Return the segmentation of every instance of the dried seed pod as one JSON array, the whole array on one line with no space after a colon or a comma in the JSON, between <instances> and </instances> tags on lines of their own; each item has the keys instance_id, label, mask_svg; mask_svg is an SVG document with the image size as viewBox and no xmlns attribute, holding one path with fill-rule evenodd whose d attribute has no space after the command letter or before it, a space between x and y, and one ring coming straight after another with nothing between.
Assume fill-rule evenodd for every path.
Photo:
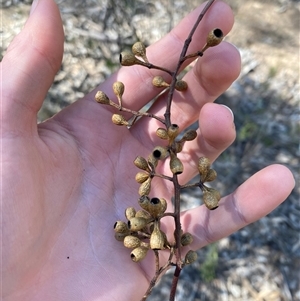
<instances>
[{"instance_id":1,"label":"dried seed pod","mask_svg":"<svg viewBox=\"0 0 300 301\"><path fill-rule=\"evenodd\" d=\"M197 132L195 130L191 129L189 130L187 130L184 134L181 139L181 141L190 141L194 140L197 136Z\"/></svg>"},{"instance_id":2,"label":"dried seed pod","mask_svg":"<svg viewBox=\"0 0 300 301\"><path fill-rule=\"evenodd\" d=\"M209 171L210 167L211 164L209 159L205 157L200 157L198 161L198 169L200 176L202 182L206 177Z\"/></svg>"},{"instance_id":3,"label":"dried seed pod","mask_svg":"<svg viewBox=\"0 0 300 301\"><path fill-rule=\"evenodd\" d=\"M115 82L113 84L113 90L114 94L118 97L119 100L121 98L124 92L125 88L123 83L119 81Z\"/></svg>"},{"instance_id":4,"label":"dried seed pod","mask_svg":"<svg viewBox=\"0 0 300 301\"><path fill-rule=\"evenodd\" d=\"M147 180L140 185L138 192L140 196L149 195L149 194L151 190L151 183L152 179L149 177Z\"/></svg>"},{"instance_id":5,"label":"dried seed pod","mask_svg":"<svg viewBox=\"0 0 300 301\"><path fill-rule=\"evenodd\" d=\"M137 156L133 163L134 163L135 166L141 169L146 171L150 171L147 160L141 156Z\"/></svg>"},{"instance_id":6,"label":"dried seed pod","mask_svg":"<svg viewBox=\"0 0 300 301\"><path fill-rule=\"evenodd\" d=\"M129 220L134 217L135 217L136 213L136 211L134 207L128 207L128 209L127 207L125 211L125 215L127 219L128 220Z\"/></svg>"},{"instance_id":7,"label":"dried seed pod","mask_svg":"<svg viewBox=\"0 0 300 301\"><path fill-rule=\"evenodd\" d=\"M129 235L125 237L123 243L126 248L134 249L135 248L139 247L141 243L141 240L139 238L132 235Z\"/></svg>"},{"instance_id":8,"label":"dried seed pod","mask_svg":"<svg viewBox=\"0 0 300 301\"><path fill-rule=\"evenodd\" d=\"M192 243L193 242L193 238L192 234L191 234L187 232L183 234L182 234L181 238L180 242L181 240L181 245L184 246L186 246Z\"/></svg>"},{"instance_id":9,"label":"dried seed pod","mask_svg":"<svg viewBox=\"0 0 300 301\"><path fill-rule=\"evenodd\" d=\"M204 181L206 182L210 182L215 180L217 176L217 172L213 169L209 169L209 170L206 177L205 177Z\"/></svg>"},{"instance_id":10,"label":"dried seed pod","mask_svg":"<svg viewBox=\"0 0 300 301\"><path fill-rule=\"evenodd\" d=\"M154 250L160 250L164 249L165 241L165 237L162 232L159 228L159 223L157 220L154 224L154 228L152 234L151 232L150 241L150 248Z\"/></svg>"},{"instance_id":11,"label":"dried seed pod","mask_svg":"<svg viewBox=\"0 0 300 301\"><path fill-rule=\"evenodd\" d=\"M187 90L188 86L187 82L183 80L178 80L175 84L175 89L179 91L183 91Z\"/></svg>"},{"instance_id":12,"label":"dried seed pod","mask_svg":"<svg viewBox=\"0 0 300 301\"><path fill-rule=\"evenodd\" d=\"M128 126L129 124L127 120L125 119L123 115L117 114L113 114L112 117L112 121L115 125L124 126Z\"/></svg>"},{"instance_id":13,"label":"dried seed pod","mask_svg":"<svg viewBox=\"0 0 300 301\"><path fill-rule=\"evenodd\" d=\"M144 172L138 172L135 177L135 179L138 183L142 184L144 182L149 178L149 174Z\"/></svg>"},{"instance_id":14,"label":"dried seed pod","mask_svg":"<svg viewBox=\"0 0 300 301\"><path fill-rule=\"evenodd\" d=\"M115 233L115 239L118 241L124 241L125 237L129 234L127 233Z\"/></svg>"},{"instance_id":15,"label":"dried seed pod","mask_svg":"<svg viewBox=\"0 0 300 301\"><path fill-rule=\"evenodd\" d=\"M185 143L186 142L181 140L179 141L175 141L175 151L176 153L180 153L183 149L183 147Z\"/></svg>"},{"instance_id":16,"label":"dried seed pod","mask_svg":"<svg viewBox=\"0 0 300 301\"><path fill-rule=\"evenodd\" d=\"M219 192L216 189L210 188L205 187L204 191L203 192L203 201L207 208L211 210L213 210L217 208L221 197Z\"/></svg>"},{"instance_id":17,"label":"dried seed pod","mask_svg":"<svg viewBox=\"0 0 300 301\"><path fill-rule=\"evenodd\" d=\"M155 158L152 153L148 156L148 157L147 161L149 165L152 170L156 170L155 169L158 164L158 159Z\"/></svg>"},{"instance_id":18,"label":"dried seed pod","mask_svg":"<svg viewBox=\"0 0 300 301\"><path fill-rule=\"evenodd\" d=\"M129 231L128 227L126 223L122 221L117 221L114 225L114 231L118 233L129 233Z\"/></svg>"},{"instance_id":19,"label":"dried seed pod","mask_svg":"<svg viewBox=\"0 0 300 301\"><path fill-rule=\"evenodd\" d=\"M151 219L151 217L150 213L144 210L138 210L136 213L135 217L141 217L146 219L149 220Z\"/></svg>"},{"instance_id":20,"label":"dried seed pod","mask_svg":"<svg viewBox=\"0 0 300 301\"><path fill-rule=\"evenodd\" d=\"M198 256L197 257L197 253L195 251L189 250L186 255L185 258L184 262L186 263L184 264L190 264L196 261Z\"/></svg>"},{"instance_id":21,"label":"dried seed pod","mask_svg":"<svg viewBox=\"0 0 300 301\"><path fill-rule=\"evenodd\" d=\"M179 126L176 124L172 124L172 125L168 127L167 132L169 139L169 140L171 144L178 135L179 133Z\"/></svg>"},{"instance_id":22,"label":"dried seed pod","mask_svg":"<svg viewBox=\"0 0 300 301\"><path fill-rule=\"evenodd\" d=\"M171 153L170 165L170 169L172 173L177 175L182 173L184 168L182 163L177 157L175 154Z\"/></svg>"},{"instance_id":23,"label":"dried seed pod","mask_svg":"<svg viewBox=\"0 0 300 301\"><path fill-rule=\"evenodd\" d=\"M141 57L145 62L149 62L148 61L146 54L146 49L145 45L141 42L136 42L132 47L132 51L134 55Z\"/></svg>"},{"instance_id":24,"label":"dried seed pod","mask_svg":"<svg viewBox=\"0 0 300 301\"><path fill-rule=\"evenodd\" d=\"M166 211L167 207L167 201L163 198L157 198L155 197L151 199L146 210L149 212L152 217L156 218L160 216Z\"/></svg>"},{"instance_id":25,"label":"dried seed pod","mask_svg":"<svg viewBox=\"0 0 300 301\"><path fill-rule=\"evenodd\" d=\"M208 35L207 38L205 46L202 48L201 53L202 53L210 47L213 47L219 44L220 44L223 39L224 36L222 30L218 28L214 28L216 29L211 30Z\"/></svg>"},{"instance_id":26,"label":"dried seed pod","mask_svg":"<svg viewBox=\"0 0 300 301\"><path fill-rule=\"evenodd\" d=\"M98 103L105 104L110 104L111 101L110 100L106 94L102 91L97 91L96 96L95 94L95 99Z\"/></svg>"},{"instance_id":27,"label":"dried seed pod","mask_svg":"<svg viewBox=\"0 0 300 301\"><path fill-rule=\"evenodd\" d=\"M128 222L128 228L132 231L139 231L143 229L148 223L148 220L142 217L133 217L135 218L131 218Z\"/></svg>"},{"instance_id":28,"label":"dried seed pod","mask_svg":"<svg viewBox=\"0 0 300 301\"><path fill-rule=\"evenodd\" d=\"M138 202L142 209L146 210L147 212L148 210L148 208L150 203L150 199L147 195L143 195L139 198Z\"/></svg>"},{"instance_id":29,"label":"dried seed pod","mask_svg":"<svg viewBox=\"0 0 300 301\"><path fill-rule=\"evenodd\" d=\"M167 130L163 128L158 128L156 131L156 135L160 138L164 140L167 140L169 138L168 135Z\"/></svg>"},{"instance_id":30,"label":"dried seed pod","mask_svg":"<svg viewBox=\"0 0 300 301\"><path fill-rule=\"evenodd\" d=\"M165 88L170 86L171 85L167 83L162 76L155 76L152 81L152 84L156 87L162 88L163 87Z\"/></svg>"},{"instance_id":31,"label":"dried seed pod","mask_svg":"<svg viewBox=\"0 0 300 301\"><path fill-rule=\"evenodd\" d=\"M119 57L120 63L122 66L126 66L141 65L146 66L146 64L140 60L136 58L134 54L131 52L121 52L120 56Z\"/></svg>"},{"instance_id":32,"label":"dried seed pod","mask_svg":"<svg viewBox=\"0 0 300 301\"><path fill-rule=\"evenodd\" d=\"M141 247L138 247L132 250L131 255L130 254L132 261L137 262L141 261L142 260L146 257L148 250L149 249L143 246L139 246Z\"/></svg>"},{"instance_id":33,"label":"dried seed pod","mask_svg":"<svg viewBox=\"0 0 300 301\"><path fill-rule=\"evenodd\" d=\"M158 160L162 160L166 159L169 155L169 153L166 147L158 146L157 146L153 149L152 153L153 157Z\"/></svg>"}]
</instances>

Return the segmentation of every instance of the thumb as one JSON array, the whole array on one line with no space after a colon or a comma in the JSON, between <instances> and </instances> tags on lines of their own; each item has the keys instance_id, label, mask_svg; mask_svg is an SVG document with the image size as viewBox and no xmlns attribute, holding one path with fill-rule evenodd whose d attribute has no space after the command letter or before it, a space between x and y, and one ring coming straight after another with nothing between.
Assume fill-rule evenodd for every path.
<instances>
[{"instance_id":1,"label":"thumb","mask_svg":"<svg viewBox=\"0 0 300 301\"><path fill-rule=\"evenodd\" d=\"M45 96L61 64L64 38L62 23L59 11L57 6L53 0L35 0L32 5L30 16L20 34L16 36L8 48L6 53L1 63L1 67L3 76L2 83L2 125L6 127L11 131L23 132L31 129L36 128L36 115L41 106Z\"/></svg>"}]
</instances>

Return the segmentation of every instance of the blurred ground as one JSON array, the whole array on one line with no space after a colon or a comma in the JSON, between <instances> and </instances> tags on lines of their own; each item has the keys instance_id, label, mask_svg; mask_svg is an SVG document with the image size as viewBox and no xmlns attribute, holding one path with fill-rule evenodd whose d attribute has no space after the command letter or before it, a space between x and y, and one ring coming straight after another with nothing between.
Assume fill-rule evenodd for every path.
<instances>
[{"instance_id":1,"label":"blurred ground","mask_svg":"<svg viewBox=\"0 0 300 301\"><path fill-rule=\"evenodd\" d=\"M273 163L286 164L293 172L298 184L299 182L299 136L300 132L299 113L299 1L279 0L249 1L227 0L235 12L236 20L234 28L226 39L236 45L241 51L243 66L240 77L224 95L216 101L228 105L234 111L237 136L236 142L228 149L214 165L219 174L217 186L223 194L229 193L252 174L262 168ZM268 216L229 237L199 251L199 261L184 271L178 290L178 301L232 300L267 301L300 301L299 277L300 263L300 223L299 184L288 199L288 200ZM52 116L57 111L81 97L102 81L118 67L118 57L121 50L132 45L137 40L142 40L147 45L157 40L170 30L185 15L197 6L198 1L188 0L135 1L131 0L120 1L114 0L62 0L57 2L60 6L66 35L64 57L62 66L39 114L40 121ZM21 29L26 20L30 8L29 1L2 1L1 59L9 42ZM167 300L172 274L167 274L153 294L149 301ZM201 198L198 191L192 191L182 196L185 204L196 206Z\"/></svg>"}]
</instances>

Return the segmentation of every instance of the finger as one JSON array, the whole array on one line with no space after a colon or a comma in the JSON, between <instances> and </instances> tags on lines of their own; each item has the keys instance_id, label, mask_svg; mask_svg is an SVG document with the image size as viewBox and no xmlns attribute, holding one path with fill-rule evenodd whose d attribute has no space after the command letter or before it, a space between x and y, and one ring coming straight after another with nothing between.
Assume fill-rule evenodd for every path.
<instances>
[{"instance_id":1,"label":"finger","mask_svg":"<svg viewBox=\"0 0 300 301\"><path fill-rule=\"evenodd\" d=\"M293 176L289 169L281 165L272 165L255 174L238 188L231 194L221 199L219 208L210 212L205 206L201 206L195 209L189 210L182 214L182 223L184 231L188 231L194 235L194 241L191 247L197 249L225 237L247 225L256 221L269 213L285 200L291 192L295 184Z\"/></svg>"},{"instance_id":2,"label":"finger","mask_svg":"<svg viewBox=\"0 0 300 301\"><path fill-rule=\"evenodd\" d=\"M199 118L199 126L198 135L196 139L190 142L186 142L183 151L178 155L184 165L184 171L180 177L180 183L186 183L197 174L197 163L199 158L203 156L208 158L211 162L215 161L220 154L232 144L236 136L235 126L233 120L233 113L227 106L211 103L207 103L201 110Z\"/></svg>"},{"instance_id":3,"label":"finger","mask_svg":"<svg viewBox=\"0 0 300 301\"><path fill-rule=\"evenodd\" d=\"M29 18L20 34L13 40L6 53L1 64L1 68L6 75L3 79L2 91L3 101L3 117L5 121L9 126L11 130L26 131L36 126L36 115L42 104L44 98L49 88L53 81L54 77L60 66L63 52L63 31L61 19L57 6L53 0L44 0L35 2Z\"/></svg>"},{"instance_id":4,"label":"finger","mask_svg":"<svg viewBox=\"0 0 300 301\"><path fill-rule=\"evenodd\" d=\"M119 80L125 84L125 91L123 99L124 106L127 106L134 110L138 110L158 94L158 89L151 84L153 76L162 73L155 70L150 70L144 67L138 66L123 67L115 74L104 83L99 86L96 90L102 90L111 98L116 100L111 87L114 81ZM156 65L160 65L171 70L173 70L178 62L179 55L183 47L184 42L193 26L196 19L204 7L204 3L189 15L176 27L166 36L162 40L147 48L147 54L149 61ZM217 1L207 13L194 34L188 53L191 53L201 49L205 43L208 32L213 28L220 27L226 35L233 26L233 15L229 6L221 1ZM88 96L92 101L96 91L94 91Z\"/></svg>"}]
</instances>

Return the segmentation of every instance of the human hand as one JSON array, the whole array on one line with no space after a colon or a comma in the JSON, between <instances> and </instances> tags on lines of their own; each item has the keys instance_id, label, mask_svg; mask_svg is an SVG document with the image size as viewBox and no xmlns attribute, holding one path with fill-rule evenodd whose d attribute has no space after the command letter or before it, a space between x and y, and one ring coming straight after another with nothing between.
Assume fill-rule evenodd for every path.
<instances>
[{"instance_id":1,"label":"human hand","mask_svg":"<svg viewBox=\"0 0 300 301\"><path fill-rule=\"evenodd\" d=\"M128 250L113 238L113 226L116 220L124 219L124 208L137 205L137 185L133 179L138 169L131 163L137 155L147 155L156 144L154 134L158 124L153 120L144 119L130 130L112 125L110 110L94 102L95 90L102 90L112 97L111 86L116 79L125 82L124 104L133 109L139 109L158 92L149 83L154 72L137 67L123 68L85 97L42 124L36 125L36 115L60 65L63 51L63 31L59 13L53 0L39 1L20 35L15 38L1 63L3 76L2 93L2 209L3 272L2 287L3 301L31 300L139 300L146 290L153 273L153 260L150 256L139 265L131 262ZM208 50L185 77L190 89L182 95L177 95L174 101L172 115L182 129L199 119L200 129L197 141L188 143L181 158L187 163L202 155L213 160L233 142L235 135L232 115L225 107L212 103L217 96L224 92L238 75L240 68L240 59L237 50L230 44L224 42L217 47ZM230 195L223 198L217 211L209 211L202 206L182 214L182 228L192 233L195 238L192 248L196 249L221 238L260 218L270 212L288 196L294 185L294 180L289 170L279 165L273 165L257 173ZM178 53L201 8L193 12L168 36L147 50L150 60L170 68L176 64ZM216 2L196 32L190 51L200 49L204 42L206 33L212 28L219 27L227 34L233 25L233 16L228 6L221 2ZM153 193L159 196L170 197L168 186L157 183ZM180 180L185 183L194 175L195 167L188 164ZM163 110L164 102L161 98L152 110L159 115Z\"/></svg>"}]
</instances>

